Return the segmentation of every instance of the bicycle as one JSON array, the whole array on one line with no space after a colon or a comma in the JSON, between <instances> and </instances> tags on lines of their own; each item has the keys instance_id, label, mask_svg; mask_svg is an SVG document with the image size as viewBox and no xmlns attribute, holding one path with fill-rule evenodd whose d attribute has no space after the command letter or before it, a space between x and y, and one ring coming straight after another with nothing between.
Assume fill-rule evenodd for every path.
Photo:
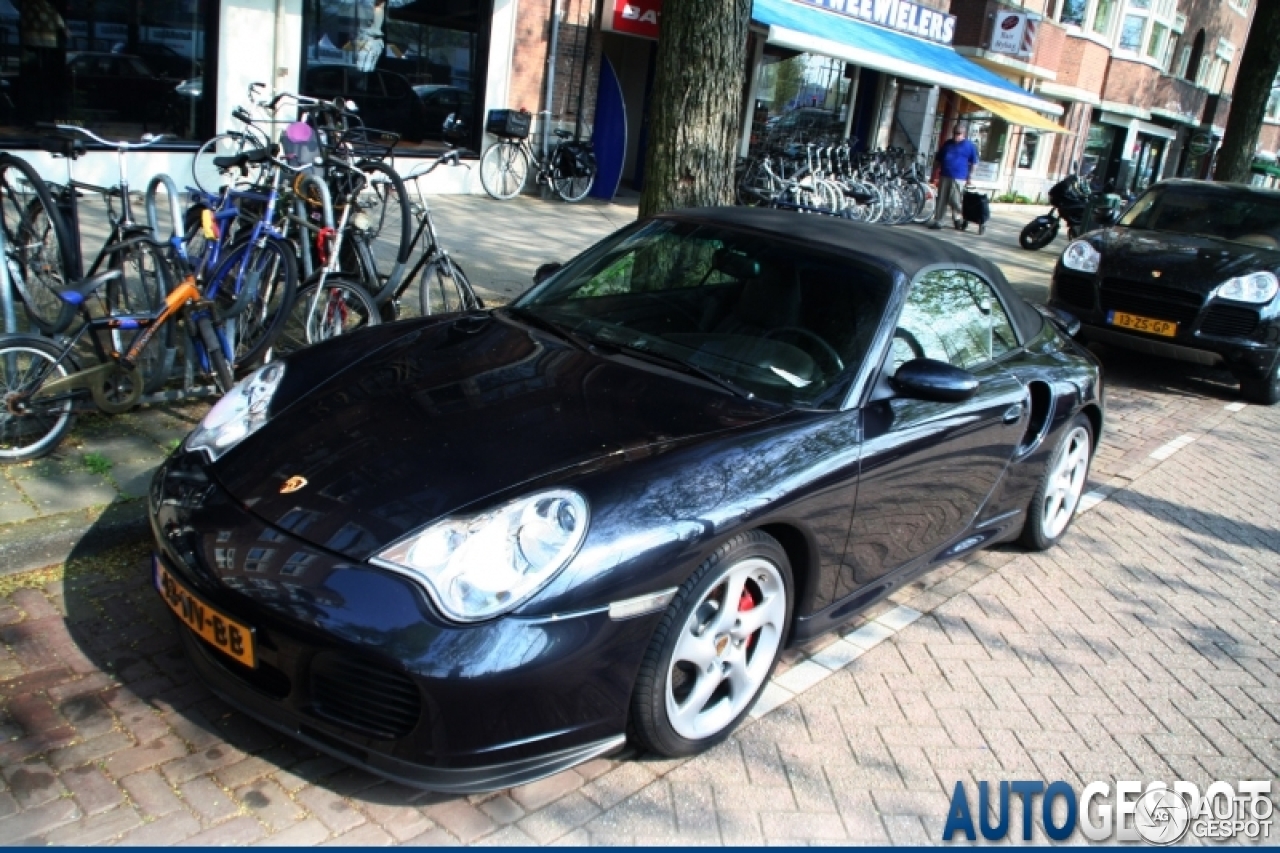
<instances>
[{"instance_id":1,"label":"bicycle","mask_svg":"<svg viewBox=\"0 0 1280 853\"><path fill-rule=\"evenodd\" d=\"M439 242L430 207L422 190L420 180L442 165L459 166L461 151L448 151L428 165L414 171L404 178L406 186L412 181L418 200L410 207L418 225L411 242L411 251L416 248L425 235L427 242L409 274L404 277L398 289L384 305L391 305L391 319L398 317L400 297L412 281L419 280L419 308L422 316L461 311L477 310L484 307L483 301L479 298L462 268Z\"/></svg>"},{"instance_id":2,"label":"bicycle","mask_svg":"<svg viewBox=\"0 0 1280 853\"><path fill-rule=\"evenodd\" d=\"M593 186L597 171L594 153L590 142L575 140L569 131L557 129L552 132L559 140L542 158L528 143L529 113L507 110L491 111L485 130L503 138L487 148L481 158L480 175L482 186L489 195L498 200L508 200L521 192L528 178L530 163L535 168L535 185L549 185L563 201L573 203L585 198Z\"/></svg>"},{"instance_id":3,"label":"bicycle","mask_svg":"<svg viewBox=\"0 0 1280 853\"><path fill-rule=\"evenodd\" d=\"M47 183L54 201L64 218L73 256L73 277L89 279L95 277L103 266L121 271L122 275L110 282L106 290L105 309L108 314L129 314L153 311L161 305L166 293L162 278L163 253L169 248L150 239L154 234L153 224L136 221L132 207L125 154L148 149L168 137L161 135L144 138L142 142L111 141L83 127L56 124L37 126L62 135L41 141L42 149L67 160L67 180L65 184ZM106 202L109 233L88 270L84 271L80 251L81 235L78 198L81 190L101 195ZM77 135L116 151L118 156L119 183L113 187L102 187L74 179L72 163L86 152L84 146L68 134ZM148 390L154 390L166 380L172 367L175 351L171 335L164 348L147 348L140 366ZM48 330L48 334L62 334L74 318L74 311L64 311ZM113 343L117 351L123 349L123 341L117 329L113 334ZM121 204L118 216L112 205L117 198Z\"/></svg>"},{"instance_id":4,"label":"bicycle","mask_svg":"<svg viewBox=\"0 0 1280 853\"><path fill-rule=\"evenodd\" d=\"M26 161L7 152L0 152L0 225L4 233L4 262L9 281L22 303L30 323L41 332L49 334L70 320L71 312L58 297L58 293L74 277L75 257L66 226L45 183ZM17 332L16 317L5 316L5 332Z\"/></svg>"},{"instance_id":5,"label":"bicycle","mask_svg":"<svg viewBox=\"0 0 1280 853\"><path fill-rule=\"evenodd\" d=\"M176 321L188 332L201 373L213 376L218 391L227 392L234 382L226 342L217 329L212 304L202 297L189 270L183 270L183 281L168 289L159 309L142 313L96 315L87 308L91 299L120 279L123 271L114 268L85 279L59 293L60 297L85 319L75 334L59 343L33 334L0 334L0 462L19 462L38 458L51 452L70 428L76 410L99 410L108 414L123 414L143 401L147 382L140 369L145 353L158 344L157 336ZM74 352L86 335L98 363L82 369L77 363ZM103 341L130 331L136 333L121 350ZM136 238L148 242L158 258L165 247L145 237ZM162 274L166 277L173 271L166 265Z\"/></svg>"}]
</instances>

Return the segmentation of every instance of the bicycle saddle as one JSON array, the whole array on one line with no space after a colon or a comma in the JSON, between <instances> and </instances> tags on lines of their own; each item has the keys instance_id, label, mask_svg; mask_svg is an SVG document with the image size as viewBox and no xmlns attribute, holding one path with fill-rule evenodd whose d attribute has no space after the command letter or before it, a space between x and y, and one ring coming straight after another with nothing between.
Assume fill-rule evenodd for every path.
<instances>
[{"instance_id":1,"label":"bicycle saddle","mask_svg":"<svg viewBox=\"0 0 1280 853\"><path fill-rule=\"evenodd\" d=\"M75 283L69 288L59 292L59 297L66 303L77 306L81 305L89 295L108 282L119 278L123 275L121 270L108 270Z\"/></svg>"},{"instance_id":2,"label":"bicycle saddle","mask_svg":"<svg viewBox=\"0 0 1280 853\"><path fill-rule=\"evenodd\" d=\"M48 136L42 138L38 144L39 149L55 155L65 157L73 160L84 154L86 150L85 144L81 140L60 136Z\"/></svg>"},{"instance_id":3,"label":"bicycle saddle","mask_svg":"<svg viewBox=\"0 0 1280 853\"><path fill-rule=\"evenodd\" d=\"M555 136L556 136L562 139L568 139L573 137L573 132L561 129L555 129L553 132Z\"/></svg>"}]
</instances>

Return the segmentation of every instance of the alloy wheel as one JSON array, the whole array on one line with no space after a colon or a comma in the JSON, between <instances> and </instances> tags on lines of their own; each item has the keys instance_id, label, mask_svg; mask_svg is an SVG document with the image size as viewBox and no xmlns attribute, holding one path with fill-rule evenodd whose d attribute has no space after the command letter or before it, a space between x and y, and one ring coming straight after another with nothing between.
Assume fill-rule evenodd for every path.
<instances>
[{"instance_id":1,"label":"alloy wheel","mask_svg":"<svg viewBox=\"0 0 1280 853\"><path fill-rule=\"evenodd\" d=\"M1075 426L1064 441L1062 452L1058 454L1045 491L1042 509L1042 527L1045 535L1051 539L1058 537L1065 529L1073 516L1086 482L1090 457L1090 439L1088 431L1083 426Z\"/></svg>"}]
</instances>

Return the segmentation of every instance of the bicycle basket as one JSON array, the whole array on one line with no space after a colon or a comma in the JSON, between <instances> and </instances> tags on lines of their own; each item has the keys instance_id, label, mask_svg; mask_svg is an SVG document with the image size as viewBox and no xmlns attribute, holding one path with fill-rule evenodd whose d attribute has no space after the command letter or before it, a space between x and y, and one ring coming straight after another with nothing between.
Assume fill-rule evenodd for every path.
<instances>
[{"instance_id":1,"label":"bicycle basket","mask_svg":"<svg viewBox=\"0 0 1280 853\"><path fill-rule=\"evenodd\" d=\"M381 160L387 158L400 139L399 134L389 131L370 128L360 125L353 125L343 130L329 135L330 144L329 150L340 150L347 156L358 159Z\"/></svg>"},{"instance_id":2,"label":"bicycle basket","mask_svg":"<svg viewBox=\"0 0 1280 853\"><path fill-rule=\"evenodd\" d=\"M500 137L512 139L523 139L528 137L530 130L532 118L530 112L505 109L489 110L485 127L487 132Z\"/></svg>"}]
</instances>

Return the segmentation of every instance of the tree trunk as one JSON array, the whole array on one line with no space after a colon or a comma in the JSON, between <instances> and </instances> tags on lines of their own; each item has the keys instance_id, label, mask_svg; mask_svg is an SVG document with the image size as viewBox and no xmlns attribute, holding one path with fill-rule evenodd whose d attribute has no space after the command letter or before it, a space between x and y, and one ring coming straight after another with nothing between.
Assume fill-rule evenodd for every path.
<instances>
[{"instance_id":1,"label":"tree trunk","mask_svg":"<svg viewBox=\"0 0 1280 853\"><path fill-rule=\"evenodd\" d=\"M1229 117L1214 172L1214 179L1219 181L1248 182L1252 163L1267 104L1280 62L1280 2L1259 2L1256 7L1235 83Z\"/></svg>"},{"instance_id":2,"label":"tree trunk","mask_svg":"<svg viewBox=\"0 0 1280 853\"><path fill-rule=\"evenodd\" d=\"M751 0L666 0L663 6L645 171L645 184L640 206L641 216L683 207L733 204L734 164L739 137Z\"/></svg>"}]
</instances>

